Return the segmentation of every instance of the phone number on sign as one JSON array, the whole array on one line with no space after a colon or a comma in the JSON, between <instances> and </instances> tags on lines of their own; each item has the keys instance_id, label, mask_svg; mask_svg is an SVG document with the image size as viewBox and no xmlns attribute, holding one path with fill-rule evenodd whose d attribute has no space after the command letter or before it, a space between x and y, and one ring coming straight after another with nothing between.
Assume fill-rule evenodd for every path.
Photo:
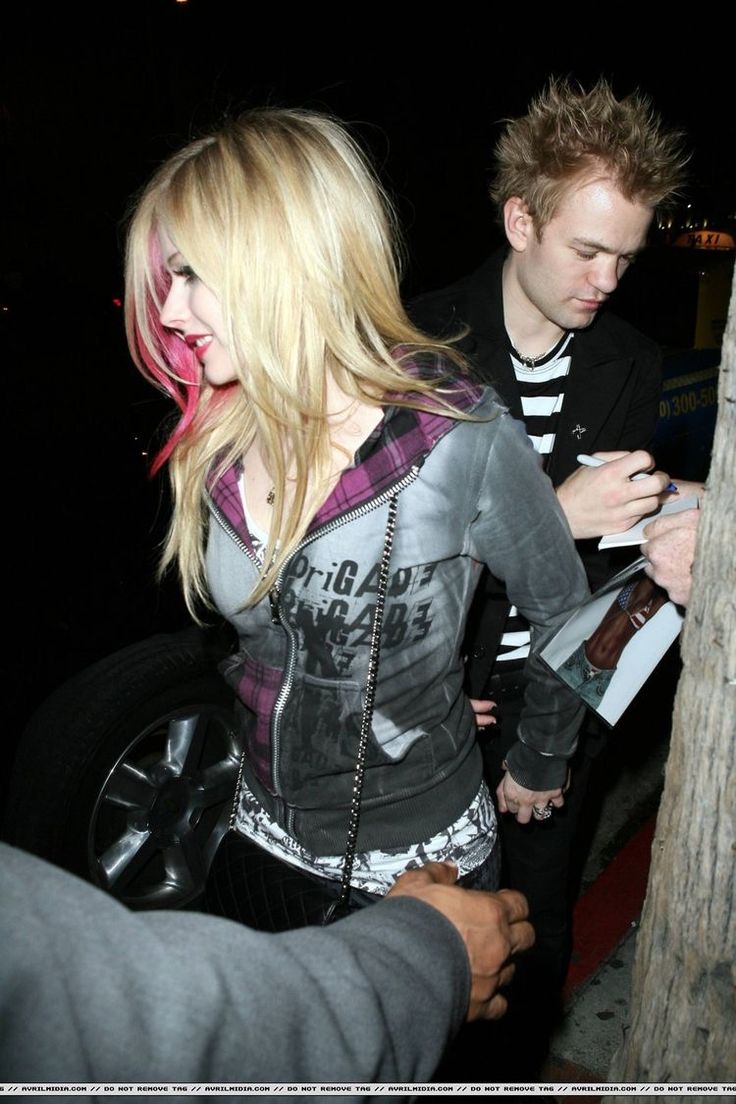
<instances>
[{"instance_id":1,"label":"phone number on sign","mask_svg":"<svg viewBox=\"0 0 736 1104\"><path fill-rule=\"evenodd\" d=\"M717 401L717 389L715 385L702 387L698 390L691 390L675 395L670 398L661 398L659 405L659 416L665 418L676 417L715 405Z\"/></svg>"}]
</instances>

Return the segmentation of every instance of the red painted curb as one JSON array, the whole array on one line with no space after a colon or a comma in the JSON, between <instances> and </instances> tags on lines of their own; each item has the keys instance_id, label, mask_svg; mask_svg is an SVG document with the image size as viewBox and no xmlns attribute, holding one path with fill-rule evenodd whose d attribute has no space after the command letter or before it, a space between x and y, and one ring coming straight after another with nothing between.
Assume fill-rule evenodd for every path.
<instances>
[{"instance_id":1,"label":"red painted curb","mask_svg":"<svg viewBox=\"0 0 736 1104\"><path fill-rule=\"evenodd\" d=\"M646 891L656 816L652 816L615 857L586 892L579 899L573 911L573 952L563 992L563 997L567 1002L573 994L600 966L627 933L640 915Z\"/></svg>"}]
</instances>

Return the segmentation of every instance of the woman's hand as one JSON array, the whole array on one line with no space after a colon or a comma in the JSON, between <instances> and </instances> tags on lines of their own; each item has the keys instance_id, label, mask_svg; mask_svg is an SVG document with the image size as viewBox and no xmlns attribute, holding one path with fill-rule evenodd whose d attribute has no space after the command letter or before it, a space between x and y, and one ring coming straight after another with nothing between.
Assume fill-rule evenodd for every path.
<instances>
[{"instance_id":1,"label":"woman's hand","mask_svg":"<svg viewBox=\"0 0 736 1104\"><path fill-rule=\"evenodd\" d=\"M489 725L497 723L497 719L490 711L496 708L496 702L489 699L469 699L471 707L475 716L476 727L482 730Z\"/></svg>"},{"instance_id":2,"label":"woman's hand","mask_svg":"<svg viewBox=\"0 0 736 1104\"><path fill-rule=\"evenodd\" d=\"M561 808L564 804L564 799L561 788L547 791L532 791L516 783L507 770L496 791L500 813L508 812L515 816L518 822L524 824L528 823L532 818L542 820L547 819L550 814L552 807Z\"/></svg>"}]
</instances>

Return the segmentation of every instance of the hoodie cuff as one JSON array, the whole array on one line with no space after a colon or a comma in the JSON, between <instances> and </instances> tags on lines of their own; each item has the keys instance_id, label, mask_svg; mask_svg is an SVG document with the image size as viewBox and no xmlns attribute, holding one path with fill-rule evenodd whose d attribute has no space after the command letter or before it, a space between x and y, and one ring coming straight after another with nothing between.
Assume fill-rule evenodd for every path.
<instances>
[{"instance_id":1,"label":"hoodie cuff","mask_svg":"<svg viewBox=\"0 0 736 1104\"><path fill-rule=\"evenodd\" d=\"M567 778L569 764L567 759L559 756L544 755L518 741L510 748L506 758L507 768L514 782L530 790L540 792L564 787Z\"/></svg>"}]
</instances>

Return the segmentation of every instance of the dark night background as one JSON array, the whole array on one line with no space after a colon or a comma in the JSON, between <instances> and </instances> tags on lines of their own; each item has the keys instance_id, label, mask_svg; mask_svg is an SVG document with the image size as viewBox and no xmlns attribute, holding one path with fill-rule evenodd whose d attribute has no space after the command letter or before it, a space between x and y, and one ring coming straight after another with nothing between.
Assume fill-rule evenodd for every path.
<instances>
[{"instance_id":1,"label":"dark night background","mask_svg":"<svg viewBox=\"0 0 736 1104\"><path fill-rule=\"evenodd\" d=\"M731 77L717 26L706 40L634 26L594 29L578 21L540 26L527 13L483 19L450 11L422 32L398 29L399 8L387 16L371 9L290 15L285 11L197 0L151 0L140 4L98 5L84 17L72 8L29 8L3 50L6 85L0 106L1 139L5 162L0 287L6 391L5 429L12 526L5 526L11 553L7 606L11 737L39 701L61 680L101 656L160 629L177 628L186 621L173 582L157 588L154 579L155 548L166 511L162 482L147 482L145 455L167 408L136 376L125 350L120 309L122 220L131 196L164 157L229 112L264 103L325 109L352 123L373 154L401 215L408 245L406 295L448 282L477 264L499 240L486 194L493 147L503 117L518 115L551 74L570 75L586 84L606 75L620 96L638 87L651 96L668 124L685 128L692 151L688 209L728 230L736 204ZM627 312L646 330L631 294Z\"/></svg>"}]
</instances>

